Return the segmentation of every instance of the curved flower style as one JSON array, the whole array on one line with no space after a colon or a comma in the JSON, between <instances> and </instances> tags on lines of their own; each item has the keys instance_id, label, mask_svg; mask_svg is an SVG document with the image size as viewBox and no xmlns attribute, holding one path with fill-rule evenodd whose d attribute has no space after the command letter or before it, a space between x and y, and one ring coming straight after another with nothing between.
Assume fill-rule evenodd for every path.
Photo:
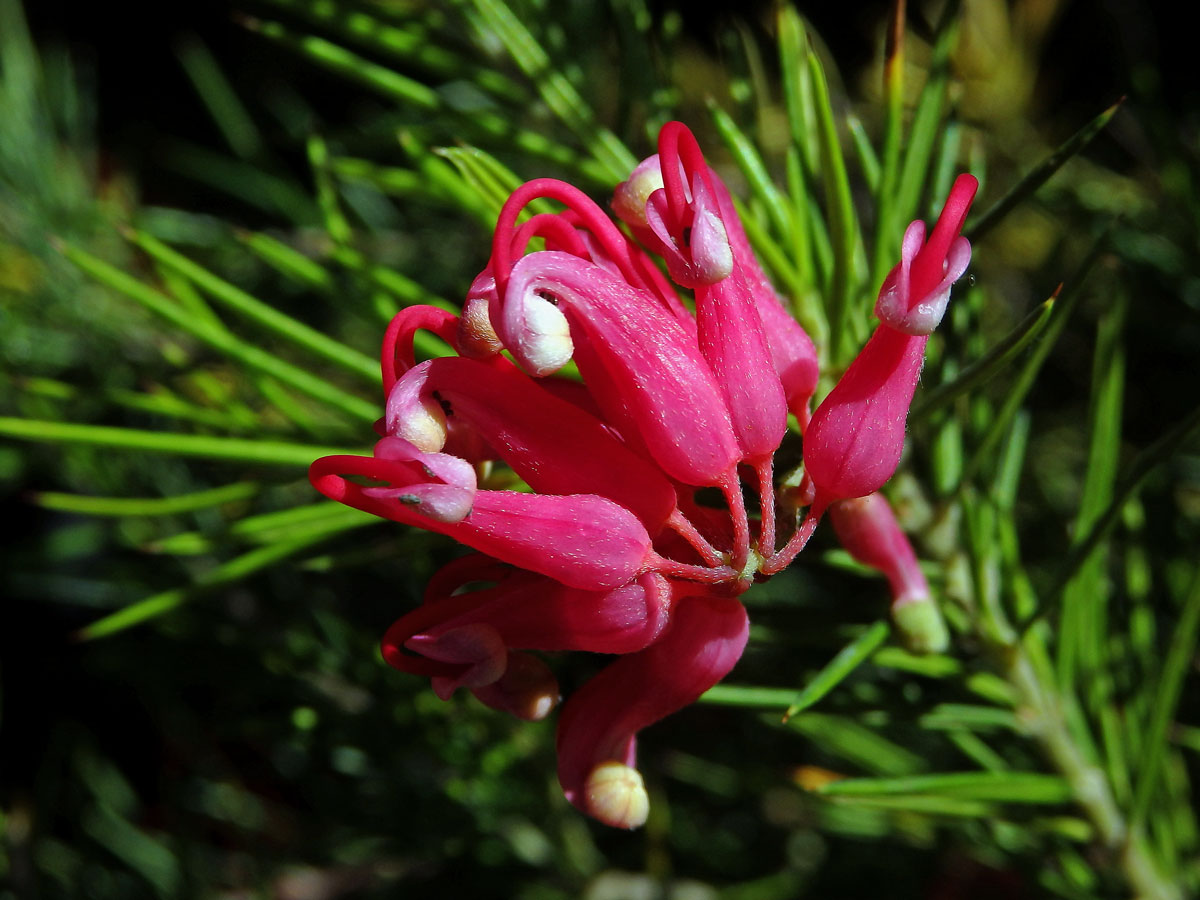
<instances>
[{"instance_id":1,"label":"curved flower style","mask_svg":"<svg viewBox=\"0 0 1200 900\"><path fill-rule=\"evenodd\" d=\"M559 777L567 800L602 822L629 829L645 822L649 801L634 757L637 732L697 698L732 669L745 647L749 623L738 596L757 578L779 571L795 559L830 503L835 526L852 555L888 574L900 609L929 600L911 549L882 497L834 503L875 491L894 470L926 337L945 309L951 283L967 268L970 250L959 234L975 185L960 178L928 243L919 221L905 233L902 260L880 290L878 332L810 421L809 404L819 375L814 344L788 313L754 257L729 193L684 125L668 123L657 148L616 191L613 206L641 247L580 191L558 180L537 179L514 191L498 217L489 264L472 282L460 316L420 305L400 311L385 333L382 357L384 408L373 456L329 456L313 463L309 478L322 494L383 517L445 534L476 550L435 574L421 606L398 619L382 640L384 659L396 669L429 677L440 698L464 688L488 705L528 720L544 718L559 701L558 681L535 652L572 650L612 654L618 658L566 701L558 727ZM815 498L801 526L785 522L789 540L778 547L773 459L792 413L806 433L805 459ZM417 330L431 330L459 354L417 363L413 343ZM496 490L488 476L501 463L530 490ZM697 503L696 491L716 488L725 499L723 509ZM557 200L563 212L525 215L531 201ZM556 374L572 362L581 380ZM693 292L695 312L680 298L679 289ZM756 509L748 510L743 495L757 495ZM664 259L669 280L648 254Z\"/></svg>"}]
</instances>

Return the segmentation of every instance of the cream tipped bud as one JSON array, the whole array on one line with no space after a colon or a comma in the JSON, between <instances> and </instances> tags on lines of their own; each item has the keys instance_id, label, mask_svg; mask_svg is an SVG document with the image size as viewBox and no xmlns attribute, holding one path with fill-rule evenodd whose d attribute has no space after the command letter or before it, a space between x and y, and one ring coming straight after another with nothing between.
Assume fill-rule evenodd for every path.
<instances>
[{"instance_id":1,"label":"cream tipped bud","mask_svg":"<svg viewBox=\"0 0 1200 900\"><path fill-rule=\"evenodd\" d=\"M533 297L526 303L519 341L519 358L523 366L533 375L538 377L552 374L571 360L574 348L567 318L549 298Z\"/></svg>"},{"instance_id":2,"label":"cream tipped bud","mask_svg":"<svg viewBox=\"0 0 1200 900\"><path fill-rule=\"evenodd\" d=\"M893 603L891 614L901 641L910 652L917 654L943 653L949 646L949 634L944 620L937 606L929 596L919 597L900 597Z\"/></svg>"},{"instance_id":3,"label":"cream tipped bud","mask_svg":"<svg viewBox=\"0 0 1200 900\"><path fill-rule=\"evenodd\" d=\"M457 338L457 348L461 356L477 359L487 359L501 352L503 346L492 325L489 314L489 299L485 296L468 296L464 303L459 322Z\"/></svg>"},{"instance_id":4,"label":"cream tipped bud","mask_svg":"<svg viewBox=\"0 0 1200 900\"><path fill-rule=\"evenodd\" d=\"M587 811L598 820L613 827L632 829L639 827L646 822L649 811L649 799L641 774L635 769L616 761L606 761L596 766L588 776L584 788Z\"/></svg>"},{"instance_id":5,"label":"cream tipped bud","mask_svg":"<svg viewBox=\"0 0 1200 900\"><path fill-rule=\"evenodd\" d=\"M646 204L651 194L664 186L658 155L655 154L642 161L633 171L628 180L619 184L615 190L612 205L613 210L620 219L631 226L641 228L647 227Z\"/></svg>"}]
</instances>

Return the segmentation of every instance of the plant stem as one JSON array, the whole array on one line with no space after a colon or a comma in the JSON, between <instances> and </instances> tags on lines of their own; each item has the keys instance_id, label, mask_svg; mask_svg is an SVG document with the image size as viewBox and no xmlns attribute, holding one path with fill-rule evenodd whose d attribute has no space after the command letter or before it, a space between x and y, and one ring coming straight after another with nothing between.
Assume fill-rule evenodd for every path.
<instances>
[{"instance_id":1,"label":"plant stem","mask_svg":"<svg viewBox=\"0 0 1200 900\"><path fill-rule=\"evenodd\" d=\"M1048 759L1071 785L1075 800L1096 828L1099 840L1114 856L1122 872L1139 900L1181 900L1183 894L1159 869L1149 853L1141 830L1132 830L1115 799L1108 781L1100 767L1091 761L1069 730L1065 713L1066 701L1050 677L1042 678L1027 647L1028 642L1041 641L1040 636L1031 629L1021 641L993 647L1001 654L1006 676L1019 693L1030 731Z\"/></svg>"}]
</instances>

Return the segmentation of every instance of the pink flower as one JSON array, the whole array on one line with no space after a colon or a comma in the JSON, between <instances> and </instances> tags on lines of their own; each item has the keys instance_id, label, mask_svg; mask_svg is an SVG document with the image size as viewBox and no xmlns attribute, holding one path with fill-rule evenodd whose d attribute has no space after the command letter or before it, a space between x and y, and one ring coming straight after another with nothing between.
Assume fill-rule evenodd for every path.
<instances>
[{"instance_id":1,"label":"pink flower","mask_svg":"<svg viewBox=\"0 0 1200 900\"><path fill-rule=\"evenodd\" d=\"M805 468L816 489L815 506L822 507L835 500L863 496L878 490L893 474L901 455L907 414L923 362L925 343L946 310L951 284L965 272L970 259L970 246L960 233L978 184L971 175L961 175L956 181L928 243L924 243L925 226L917 220L905 232L900 263L883 282L875 310L881 322L869 341L817 410L805 435Z\"/></svg>"},{"instance_id":2,"label":"pink flower","mask_svg":"<svg viewBox=\"0 0 1200 900\"><path fill-rule=\"evenodd\" d=\"M738 597L752 581L783 568L801 550L826 505L867 481L865 457L878 436L890 455L895 428L876 436L877 418L902 421L921 360L924 339L909 333L932 327L969 255L957 233L970 200L957 188L927 247L918 222L905 236L903 259L880 293L880 331L896 337L875 338L808 425L808 404L817 382L816 348L783 306L752 252L730 196L685 126L670 122L661 132L658 154L643 162L617 190L613 206L643 246L633 243L597 205L572 186L547 178L526 183L510 197L497 221L489 264L470 286L460 317L428 306L401 310L386 331L381 355L385 405L373 456L327 456L311 466L311 482L325 495L386 518L450 536L476 551L436 573L421 606L398 619L382 640L384 659L396 669L428 677L440 698L465 688L487 705L529 720L545 717L559 701L558 681L536 652L565 650L612 654L618 658L566 701L558 727L559 777L567 800L594 817L621 828L643 823L649 803L634 757L638 731L697 698L732 669L747 642L747 618ZM813 512L778 548L773 460L792 412L807 430L806 457L818 493ZM867 506L835 513L851 552L916 590L920 572L893 520ZM417 362L413 335L424 328L451 344L458 356ZM529 203L548 198L565 206L563 212L526 215ZM698 490L718 488L725 506L697 503ZM507 484L517 477L529 490L497 490L496 471ZM664 259L670 279L662 275L647 251ZM680 296L680 289L692 292L695 314ZM572 363L581 380L558 374ZM743 497L757 495L754 519Z\"/></svg>"},{"instance_id":3,"label":"pink flower","mask_svg":"<svg viewBox=\"0 0 1200 900\"><path fill-rule=\"evenodd\" d=\"M946 649L948 636L944 622L931 597L929 587L911 545L896 520L891 506L881 493L872 493L863 497L837 501L830 505L829 514L839 541L855 560L878 570L887 578L893 598L892 616L906 643L917 652L940 652Z\"/></svg>"}]
</instances>

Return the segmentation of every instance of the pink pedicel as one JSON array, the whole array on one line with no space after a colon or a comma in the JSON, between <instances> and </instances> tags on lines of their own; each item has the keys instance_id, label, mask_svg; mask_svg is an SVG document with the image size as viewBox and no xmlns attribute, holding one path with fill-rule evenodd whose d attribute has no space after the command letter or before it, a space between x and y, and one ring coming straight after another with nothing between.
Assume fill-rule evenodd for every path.
<instances>
[{"instance_id":1,"label":"pink pedicel","mask_svg":"<svg viewBox=\"0 0 1200 900\"><path fill-rule=\"evenodd\" d=\"M559 778L566 798L587 814L614 827L633 828L645 822L650 801L636 764L636 737L643 728L695 700L733 669L746 644L749 623L738 595L794 560L831 504L835 530L854 557L884 573L893 588L896 625L914 649L941 649L945 639L928 626L934 606L912 550L878 490L896 466L927 336L943 315L952 283L966 271L971 249L959 234L976 187L971 176L961 176L929 238L918 221L905 232L900 261L879 291L877 332L809 421L818 372L816 347L790 314L755 257L727 187L708 165L692 133L678 122L663 126L657 151L616 188L612 205L632 239L591 198L561 180L537 179L519 187L501 208L487 265L470 286L460 315L421 305L399 311L383 337L381 369L385 401L372 456L328 456L312 464L310 481L325 496L387 519L449 536L474 550L433 574L422 605L397 619L381 641L384 659L397 670L427 677L440 698L464 689L490 707L530 721L546 717L562 699L555 674L537 653L573 651L617 657L566 700L558 725ZM773 463L792 413L804 433L806 476L812 502L802 522L778 514ZM418 361L416 347L422 330L450 344L457 356ZM561 212L530 211L534 201L558 203Z\"/></svg>"}]
</instances>

